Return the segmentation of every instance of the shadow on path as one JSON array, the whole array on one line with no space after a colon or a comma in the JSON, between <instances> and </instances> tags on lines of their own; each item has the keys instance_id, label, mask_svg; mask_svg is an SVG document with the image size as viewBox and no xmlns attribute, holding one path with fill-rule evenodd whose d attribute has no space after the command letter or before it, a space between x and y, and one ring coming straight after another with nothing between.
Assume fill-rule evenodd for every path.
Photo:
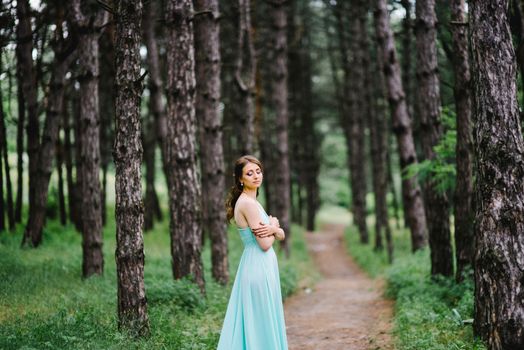
<instances>
[{"instance_id":1,"label":"shadow on path","mask_svg":"<svg viewBox=\"0 0 524 350\"><path fill-rule=\"evenodd\" d=\"M346 251L343 238L344 226L331 224L323 226L320 232L305 234L308 247L316 265L323 277L311 290L303 290L287 299L285 303L285 313L289 350L362 350L366 349L377 350L394 350L390 333L393 302L383 298L383 283L378 279L372 280L354 263Z\"/></svg>"}]
</instances>

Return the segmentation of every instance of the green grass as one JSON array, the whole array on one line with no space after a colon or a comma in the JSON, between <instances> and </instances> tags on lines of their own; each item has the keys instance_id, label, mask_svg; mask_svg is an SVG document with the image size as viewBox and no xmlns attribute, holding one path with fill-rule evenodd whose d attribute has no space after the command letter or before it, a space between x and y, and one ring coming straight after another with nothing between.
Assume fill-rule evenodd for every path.
<instances>
[{"instance_id":1,"label":"green grass","mask_svg":"<svg viewBox=\"0 0 524 350\"><path fill-rule=\"evenodd\" d=\"M360 245L356 229L352 225L346 232L345 236L349 252L360 266L372 277L381 276L387 281L386 296L395 299L394 334L397 348L403 350L481 350L485 349L481 342L473 337L471 320L473 316L474 288L471 278L460 284L449 278L430 279L430 269L429 250L425 249L414 254L411 253L409 233L405 230L394 230L394 242L395 248L394 261L392 265L388 265L385 251L379 252L374 252L371 245Z\"/></svg>"},{"instance_id":2,"label":"green grass","mask_svg":"<svg viewBox=\"0 0 524 350\"><path fill-rule=\"evenodd\" d=\"M229 256L231 281L227 287L223 287L212 281L210 269L210 250L208 241L203 251L207 297L202 297L195 285L187 280L172 280L168 224L167 220L155 226L154 230L145 235L145 281L151 332L150 337L136 341L117 330L116 307L116 269L114 257L115 241L115 224L112 218L104 229L104 254L105 262L104 275L83 280L81 276L81 236L72 226L62 227L57 221L49 221L45 230L42 246L37 249L20 249L23 226L19 226L15 233L0 232L0 349L215 349L217 344L233 280L242 250L242 244L233 227L229 231ZM301 227L293 226L292 233L291 259L287 260L278 248L282 290L284 296L291 294L308 276L314 268L306 249Z\"/></svg>"}]
</instances>

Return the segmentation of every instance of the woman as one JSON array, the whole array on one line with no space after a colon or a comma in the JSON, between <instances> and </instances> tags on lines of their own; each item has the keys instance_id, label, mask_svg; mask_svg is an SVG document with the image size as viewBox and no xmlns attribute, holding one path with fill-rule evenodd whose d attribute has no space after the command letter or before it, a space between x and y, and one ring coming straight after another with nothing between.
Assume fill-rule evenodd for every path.
<instances>
[{"instance_id":1,"label":"woman","mask_svg":"<svg viewBox=\"0 0 524 350\"><path fill-rule=\"evenodd\" d=\"M287 341L281 293L277 258L272 246L275 240L281 240L285 239L285 233L279 226L278 219L267 215L261 205L256 199L263 177L262 165L259 160L252 156L246 155L238 159L235 164L234 174L235 182L230 192L226 207L228 220L235 219L244 247L232 290L217 350L282 350L287 349Z\"/></svg>"}]
</instances>

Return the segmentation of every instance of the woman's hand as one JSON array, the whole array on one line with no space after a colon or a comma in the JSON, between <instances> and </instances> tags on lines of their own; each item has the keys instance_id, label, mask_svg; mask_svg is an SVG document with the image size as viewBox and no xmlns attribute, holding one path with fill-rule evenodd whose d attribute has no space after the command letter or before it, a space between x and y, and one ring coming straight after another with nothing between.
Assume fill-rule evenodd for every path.
<instances>
[{"instance_id":1,"label":"woman's hand","mask_svg":"<svg viewBox=\"0 0 524 350\"><path fill-rule=\"evenodd\" d=\"M269 220L270 224L276 227L280 227L279 220L277 218L270 215L269 218Z\"/></svg>"},{"instance_id":2,"label":"woman's hand","mask_svg":"<svg viewBox=\"0 0 524 350\"><path fill-rule=\"evenodd\" d=\"M260 227L253 229L252 230L255 236L259 237L260 238L268 237L274 235L275 231L277 228L273 225L260 222Z\"/></svg>"}]
</instances>

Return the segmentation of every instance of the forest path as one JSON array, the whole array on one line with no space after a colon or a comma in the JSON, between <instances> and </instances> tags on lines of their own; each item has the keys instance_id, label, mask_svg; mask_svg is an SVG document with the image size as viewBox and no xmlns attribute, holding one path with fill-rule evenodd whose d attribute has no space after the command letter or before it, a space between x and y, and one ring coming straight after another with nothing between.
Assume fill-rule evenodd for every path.
<instances>
[{"instance_id":1,"label":"forest path","mask_svg":"<svg viewBox=\"0 0 524 350\"><path fill-rule=\"evenodd\" d=\"M316 266L323 277L311 290L303 290L288 298L285 303L285 313L289 350L369 350L394 350L390 333L393 310L393 302L383 298L383 283L380 279L372 280L360 269L347 253L343 237L345 226L340 224L324 224L321 231L313 233L307 232L306 237L308 248Z\"/></svg>"}]
</instances>

